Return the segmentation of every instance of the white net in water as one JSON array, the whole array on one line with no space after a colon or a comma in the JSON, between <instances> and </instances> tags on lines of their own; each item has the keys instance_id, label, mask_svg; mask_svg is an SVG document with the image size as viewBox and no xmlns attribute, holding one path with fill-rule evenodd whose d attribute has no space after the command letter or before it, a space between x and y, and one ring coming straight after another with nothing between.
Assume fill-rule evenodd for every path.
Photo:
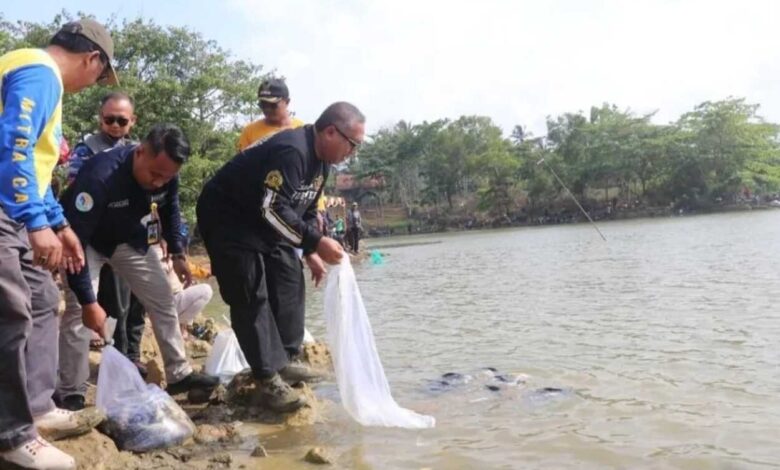
<instances>
[{"instance_id":1,"label":"white net in water","mask_svg":"<svg viewBox=\"0 0 780 470\"><path fill-rule=\"evenodd\" d=\"M430 428L435 426L435 417L423 415L399 406L393 398L377 351L371 327L349 258L345 253L340 265L332 267L329 272L325 292L325 311L327 330L339 391L343 406L356 421L365 426L377 426L411 428Z\"/></svg>"}]
</instances>

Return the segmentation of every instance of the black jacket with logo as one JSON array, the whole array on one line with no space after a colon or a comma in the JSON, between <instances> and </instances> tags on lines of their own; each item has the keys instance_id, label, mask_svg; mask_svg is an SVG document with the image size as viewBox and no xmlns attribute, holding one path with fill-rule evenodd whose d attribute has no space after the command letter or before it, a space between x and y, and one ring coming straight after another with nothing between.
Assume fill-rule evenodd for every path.
<instances>
[{"instance_id":1,"label":"black jacket with logo","mask_svg":"<svg viewBox=\"0 0 780 470\"><path fill-rule=\"evenodd\" d=\"M146 221L150 219L151 203L157 203L162 229L162 234L168 244L168 251L173 254L183 252L178 191L179 182L177 176L157 191L148 192L139 186L133 175L133 156L136 146L121 146L101 153L98 158L93 158L85 162L74 181L63 194L61 203L72 228L85 248L89 246L109 258L119 244L128 244L142 254L148 251ZM68 275L68 282L82 305L95 302L95 294L91 286L89 270L86 265L78 275Z\"/></svg>"},{"instance_id":2,"label":"black jacket with logo","mask_svg":"<svg viewBox=\"0 0 780 470\"><path fill-rule=\"evenodd\" d=\"M313 252L322 236L316 227L316 206L329 173L329 165L316 158L314 146L314 127L309 125L300 128L281 131L261 144L244 150L223 166L205 186L198 202L198 223L203 233L217 233L220 238L246 248L266 251L282 241L301 248L307 253Z\"/></svg>"}]
</instances>

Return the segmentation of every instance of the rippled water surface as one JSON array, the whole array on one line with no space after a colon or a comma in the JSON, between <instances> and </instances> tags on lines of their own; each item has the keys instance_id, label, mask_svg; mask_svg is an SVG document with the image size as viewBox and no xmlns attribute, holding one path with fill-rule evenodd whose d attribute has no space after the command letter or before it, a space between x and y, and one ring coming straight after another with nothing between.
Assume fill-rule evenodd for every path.
<instances>
[{"instance_id":1,"label":"rippled water surface","mask_svg":"<svg viewBox=\"0 0 780 470\"><path fill-rule=\"evenodd\" d=\"M375 332L377 345L397 402L437 418L437 428L423 431L361 428L337 406L332 406L325 422L303 430L289 431L267 438L268 449L296 455L315 444L331 448L341 468L651 468L730 469L779 467L780 459L780 211L605 223L606 244L588 225L559 226L371 240L385 256L384 265L356 265L358 281ZM467 386L444 392L430 391L430 381L449 371L472 373L488 366L509 374L527 374L527 384L494 392L482 387L477 379ZM322 292L309 289L308 324L315 336L323 337ZM571 393L547 397L530 393L541 387L558 387ZM332 385L319 388L321 396L338 398ZM439 242L409 246L382 247L413 242Z\"/></svg>"}]
</instances>

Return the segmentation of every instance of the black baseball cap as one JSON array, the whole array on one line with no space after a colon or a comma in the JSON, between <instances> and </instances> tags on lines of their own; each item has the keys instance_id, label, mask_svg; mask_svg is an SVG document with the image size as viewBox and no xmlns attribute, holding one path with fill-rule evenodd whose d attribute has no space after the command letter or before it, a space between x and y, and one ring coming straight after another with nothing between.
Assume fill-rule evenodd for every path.
<instances>
[{"instance_id":1,"label":"black baseball cap","mask_svg":"<svg viewBox=\"0 0 780 470\"><path fill-rule=\"evenodd\" d=\"M282 100L289 99L289 91L284 81L280 79L270 79L261 84L258 90L258 97L260 100L265 102L276 103Z\"/></svg>"},{"instance_id":2,"label":"black baseball cap","mask_svg":"<svg viewBox=\"0 0 780 470\"><path fill-rule=\"evenodd\" d=\"M119 80L112 63L114 59L114 44L110 34L103 25L89 18L82 19L64 24L59 31L67 33L79 35L87 39L93 43L107 56L109 73L106 79L99 82L103 85L119 85Z\"/></svg>"}]
</instances>

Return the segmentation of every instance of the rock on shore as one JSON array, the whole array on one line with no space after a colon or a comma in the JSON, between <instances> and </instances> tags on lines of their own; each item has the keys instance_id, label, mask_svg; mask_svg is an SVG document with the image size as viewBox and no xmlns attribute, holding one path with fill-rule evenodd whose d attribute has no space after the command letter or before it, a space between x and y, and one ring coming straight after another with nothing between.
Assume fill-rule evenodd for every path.
<instances>
[{"instance_id":1,"label":"rock on shore","mask_svg":"<svg viewBox=\"0 0 780 470\"><path fill-rule=\"evenodd\" d=\"M249 468L247 459L257 459L249 455L239 458L232 454L247 438L258 443L258 436L278 431L283 427L308 426L318 421L326 404L317 399L311 388L304 384L299 385L298 389L306 398L308 404L296 412L281 414L265 409L261 404L253 400L254 383L248 373L238 375L227 387L220 387L206 403L197 405L187 402L184 394L174 397L197 426L196 434L180 446L142 454L120 451L111 439L95 430L83 436L57 441L55 445L75 458L80 470L180 470L199 470L225 468ZM152 332L148 319L142 342L142 361L149 371L148 382L166 387L161 354ZM323 342L305 345L303 359L318 368L331 368L330 352ZM190 336L185 342L189 358L196 370L201 368L211 348L210 342ZM90 352L91 374L90 383L95 385L101 353ZM252 435L243 437L241 433L242 422L252 423ZM95 386L91 384L87 397L87 406L94 406ZM212 323L208 326L215 330L208 335L213 340L217 327Z\"/></svg>"}]
</instances>

